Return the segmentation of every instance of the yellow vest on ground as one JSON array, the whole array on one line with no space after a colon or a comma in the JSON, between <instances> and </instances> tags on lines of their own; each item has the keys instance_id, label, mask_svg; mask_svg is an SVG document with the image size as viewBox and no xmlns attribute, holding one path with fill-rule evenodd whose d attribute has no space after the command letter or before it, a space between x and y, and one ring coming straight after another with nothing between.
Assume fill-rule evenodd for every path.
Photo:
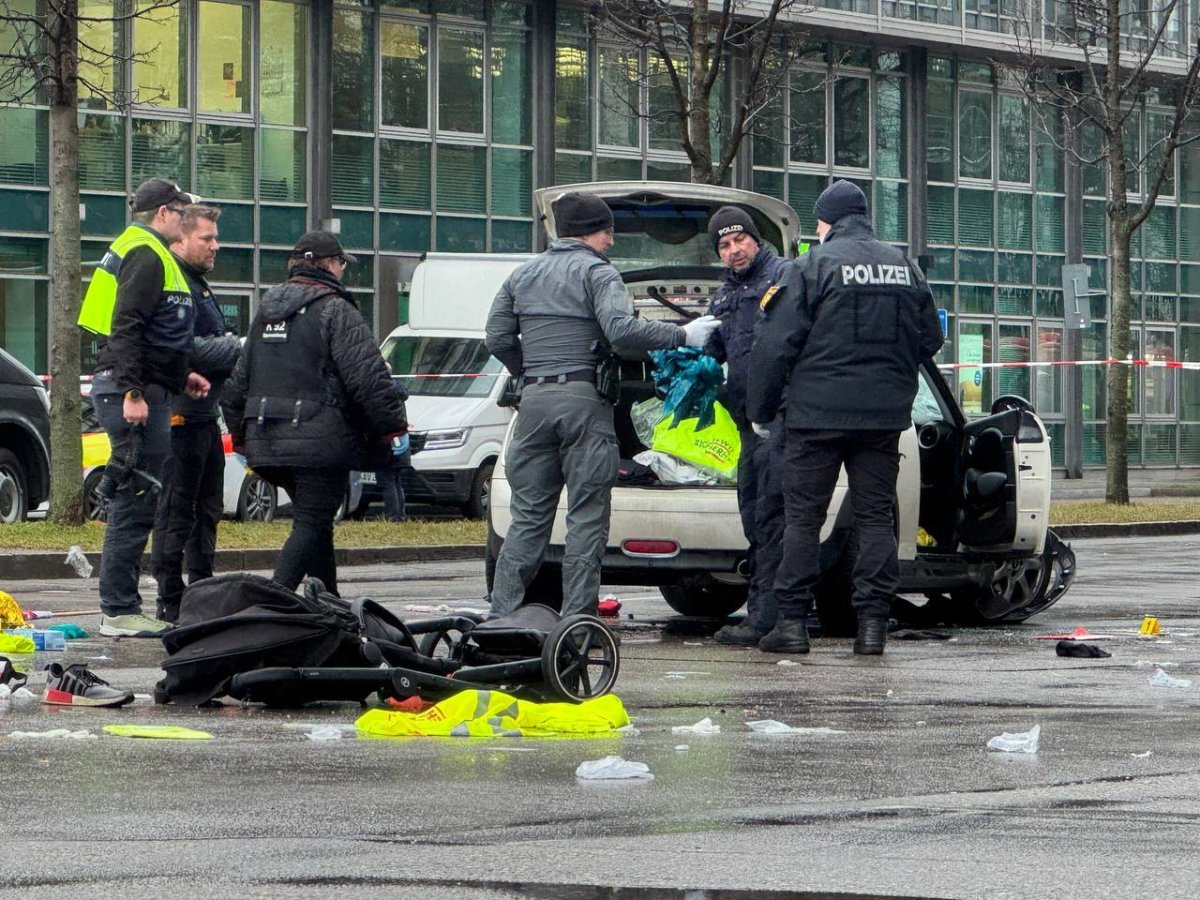
<instances>
[{"instance_id":1,"label":"yellow vest on ground","mask_svg":"<svg viewBox=\"0 0 1200 900\"><path fill-rule=\"evenodd\" d=\"M158 255L163 267L163 293L189 295L190 291L185 277L176 259L153 231L137 223L130 225L111 245L95 271L82 305L78 323L84 329L97 334L110 335L112 328L112 319L117 297L118 277L122 261L134 248L147 245Z\"/></svg>"}]
</instances>

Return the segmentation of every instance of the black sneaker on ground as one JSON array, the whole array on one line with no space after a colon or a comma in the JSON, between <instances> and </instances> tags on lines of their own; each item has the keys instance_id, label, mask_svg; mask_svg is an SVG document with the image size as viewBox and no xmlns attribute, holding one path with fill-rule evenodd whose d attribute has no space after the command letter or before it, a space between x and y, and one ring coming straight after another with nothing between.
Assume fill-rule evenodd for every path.
<instances>
[{"instance_id":1,"label":"black sneaker on ground","mask_svg":"<svg viewBox=\"0 0 1200 900\"><path fill-rule=\"evenodd\" d=\"M78 663L64 667L56 662L47 667L47 684L42 698L45 704L99 707L120 707L133 701L135 695L131 692L114 689L104 680L90 671L85 664Z\"/></svg>"}]
</instances>

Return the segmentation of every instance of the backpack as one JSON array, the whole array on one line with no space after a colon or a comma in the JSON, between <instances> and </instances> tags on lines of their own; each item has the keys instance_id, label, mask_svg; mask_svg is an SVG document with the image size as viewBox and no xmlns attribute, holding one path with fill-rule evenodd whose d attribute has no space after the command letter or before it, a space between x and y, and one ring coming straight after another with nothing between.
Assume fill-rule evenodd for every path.
<instances>
[{"instance_id":1,"label":"backpack","mask_svg":"<svg viewBox=\"0 0 1200 900\"><path fill-rule=\"evenodd\" d=\"M372 599L362 598L349 603L325 592L320 580L310 579L300 595L267 578L250 574L232 573L203 580L187 587L182 597L178 624L161 638L169 656L161 664L166 676L156 685L156 702L199 706L226 692L233 676L266 667L378 667L382 661L396 666L420 659L414 638L404 623ZM284 698L298 705L310 698Z\"/></svg>"}]
</instances>

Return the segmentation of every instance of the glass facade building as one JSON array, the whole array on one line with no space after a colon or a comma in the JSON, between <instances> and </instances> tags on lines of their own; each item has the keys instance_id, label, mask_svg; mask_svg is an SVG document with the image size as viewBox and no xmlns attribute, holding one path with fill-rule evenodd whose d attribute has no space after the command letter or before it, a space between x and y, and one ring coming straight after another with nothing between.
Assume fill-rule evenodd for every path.
<instances>
[{"instance_id":1,"label":"glass facade building","mask_svg":"<svg viewBox=\"0 0 1200 900\"><path fill-rule=\"evenodd\" d=\"M126 196L145 177L165 176L222 205L221 250L211 279L231 320L244 329L262 290L284 278L288 248L308 227L332 227L360 260L347 279L381 338L404 314L403 286L424 251L528 252L539 249L541 237L531 193L540 186L596 180L689 180L689 167L670 117L669 81L658 59L607 39L589 24L584 5L532 0L187 0L129 19L118 0L79 0L85 26L79 122L84 273L127 222ZM1061 154L1021 90L987 62L1025 13L1018 0L827 0L803 15L805 51L784 75L781 91L759 116L725 182L784 199L797 211L803 234L815 240L812 203L832 178L851 178L867 192L879 235L921 258L948 322L949 338L941 360L948 363L1043 362L1064 359L1067 334L1060 274L1076 232L1094 291L1108 279L1103 172ZM19 104L0 105L0 344L40 373L46 371L50 232L48 108L36 92ZM1140 359L1200 361L1200 143L1182 149L1156 209L1134 240L1133 357ZM1131 465L1200 465L1200 373L1138 366L1135 370L1129 439ZM1018 367L955 370L965 409L980 414L1002 393L1032 398L1052 430L1057 463L1062 461L1067 369ZM1104 369L1082 369L1083 463L1104 464ZM1150 94L1137 109L1128 139L1141 153L1153 146L1171 111ZM1108 301L1097 294L1081 344L1084 359L1108 358ZM1165 57L1182 54L1182 24L1171 26ZM727 91L719 84L713 112L728 122ZM85 371L98 348L83 338ZM40 0L11 0L34 12ZM1147 187L1133 176L1135 197Z\"/></svg>"}]
</instances>

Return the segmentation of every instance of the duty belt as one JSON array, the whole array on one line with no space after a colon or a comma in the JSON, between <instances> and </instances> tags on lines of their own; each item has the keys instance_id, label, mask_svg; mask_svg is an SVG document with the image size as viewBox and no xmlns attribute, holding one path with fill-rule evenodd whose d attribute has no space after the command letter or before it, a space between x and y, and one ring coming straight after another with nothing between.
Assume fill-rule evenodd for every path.
<instances>
[{"instance_id":1,"label":"duty belt","mask_svg":"<svg viewBox=\"0 0 1200 900\"><path fill-rule=\"evenodd\" d=\"M577 370L577 371L555 375L531 376L523 376L523 385L562 384L576 382L595 382L595 373L591 370Z\"/></svg>"}]
</instances>

